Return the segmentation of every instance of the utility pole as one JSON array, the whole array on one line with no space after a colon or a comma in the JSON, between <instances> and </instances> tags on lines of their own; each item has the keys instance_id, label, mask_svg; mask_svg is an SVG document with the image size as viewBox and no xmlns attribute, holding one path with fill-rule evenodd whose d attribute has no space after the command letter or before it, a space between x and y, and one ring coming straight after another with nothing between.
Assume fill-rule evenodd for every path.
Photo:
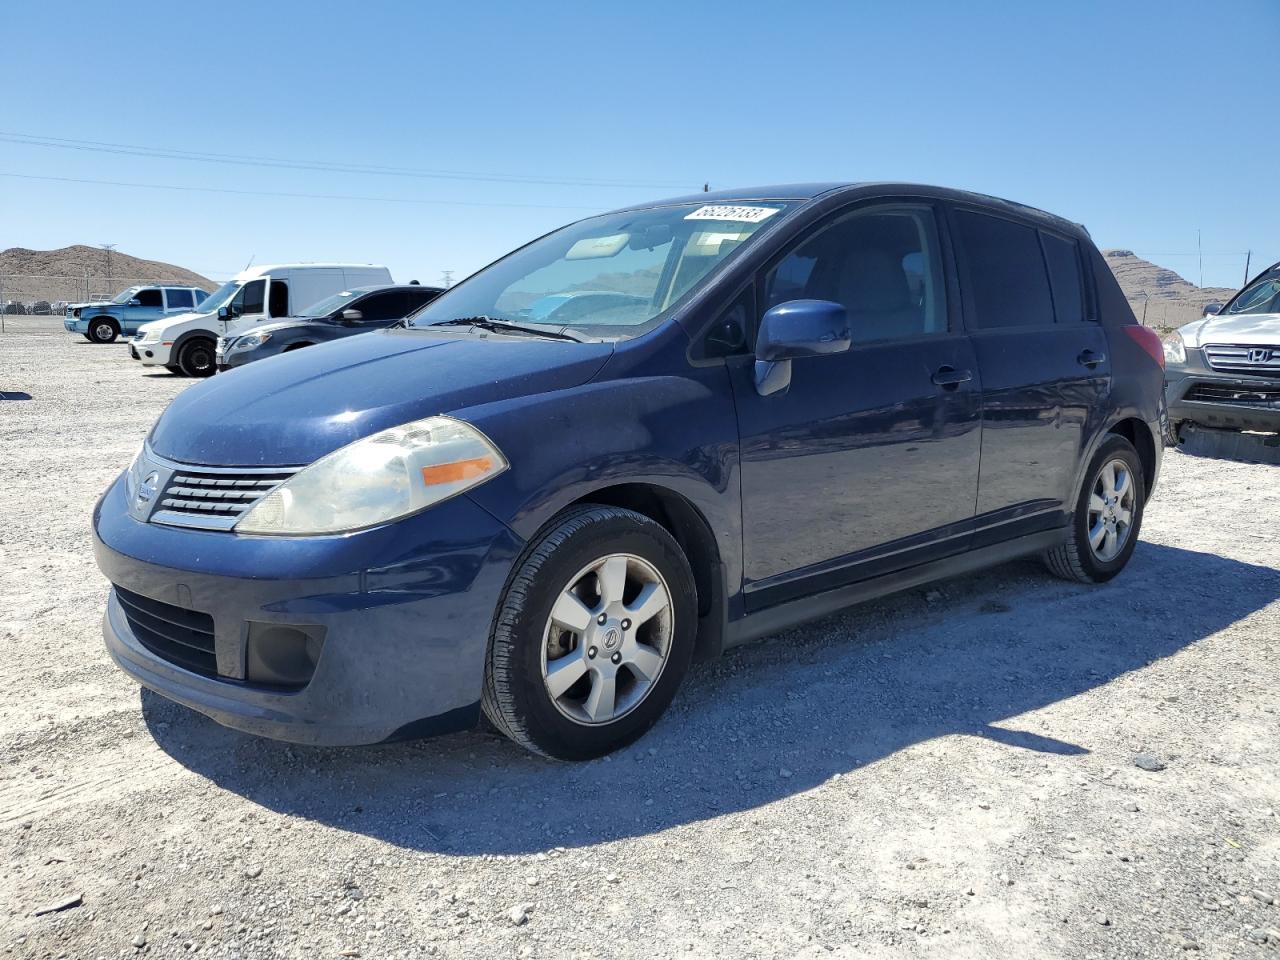
<instances>
[{"instance_id":1,"label":"utility pole","mask_svg":"<svg viewBox=\"0 0 1280 960\"><path fill-rule=\"evenodd\" d=\"M1199 285L1202 289L1204 285L1203 266L1203 259L1201 239L1201 232L1199 228L1197 231L1197 244L1199 264Z\"/></svg>"},{"instance_id":2,"label":"utility pole","mask_svg":"<svg viewBox=\"0 0 1280 960\"><path fill-rule=\"evenodd\" d=\"M111 257L112 251L117 244L115 243L103 243L99 245L106 253L106 270L107 284L108 290L106 295L110 296L113 294Z\"/></svg>"},{"instance_id":3,"label":"utility pole","mask_svg":"<svg viewBox=\"0 0 1280 960\"><path fill-rule=\"evenodd\" d=\"M443 285L447 288L451 287L453 280L453 270L443 270L441 274Z\"/></svg>"},{"instance_id":4,"label":"utility pole","mask_svg":"<svg viewBox=\"0 0 1280 960\"><path fill-rule=\"evenodd\" d=\"M1246 254L1246 262L1244 272L1244 279L1242 287L1247 286L1249 279L1249 275L1251 260L1251 250L1248 250Z\"/></svg>"}]
</instances>

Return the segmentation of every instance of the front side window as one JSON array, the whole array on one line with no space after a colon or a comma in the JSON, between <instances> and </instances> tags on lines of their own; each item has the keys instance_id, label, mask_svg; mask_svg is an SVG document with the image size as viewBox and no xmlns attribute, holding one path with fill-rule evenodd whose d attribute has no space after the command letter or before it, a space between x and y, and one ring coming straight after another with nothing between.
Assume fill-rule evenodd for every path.
<instances>
[{"instance_id":1,"label":"front side window","mask_svg":"<svg viewBox=\"0 0 1280 960\"><path fill-rule=\"evenodd\" d=\"M484 317L527 325L541 324L606 339L630 337L652 328L722 262L795 204L785 201L753 201L734 204L683 204L601 216L570 225L528 245L449 290L412 317L412 325L419 328L454 319Z\"/></svg>"},{"instance_id":2,"label":"front side window","mask_svg":"<svg viewBox=\"0 0 1280 960\"><path fill-rule=\"evenodd\" d=\"M962 277L974 315L973 321L977 329L988 329L1037 325L1051 325L1055 322L1054 305L1038 232L1035 228L1002 218L960 209L955 217L962 253Z\"/></svg>"},{"instance_id":3,"label":"front side window","mask_svg":"<svg viewBox=\"0 0 1280 960\"><path fill-rule=\"evenodd\" d=\"M381 323L402 318L405 314L405 300L402 292L393 290L373 294L354 304L353 308L359 310L362 315L361 322L368 323Z\"/></svg>"},{"instance_id":4,"label":"front side window","mask_svg":"<svg viewBox=\"0 0 1280 960\"><path fill-rule=\"evenodd\" d=\"M1223 312L1227 314L1256 314L1280 312L1280 276L1272 275L1260 278L1237 295Z\"/></svg>"},{"instance_id":5,"label":"front side window","mask_svg":"<svg viewBox=\"0 0 1280 960\"><path fill-rule=\"evenodd\" d=\"M260 314L264 312L266 279L259 279L248 282L235 294L230 303L230 312L232 316L238 316L246 314Z\"/></svg>"},{"instance_id":6,"label":"front side window","mask_svg":"<svg viewBox=\"0 0 1280 960\"><path fill-rule=\"evenodd\" d=\"M126 304L137 297L138 292L145 288L139 287L130 287L122 291L111 300L112 303L121 304Z\"/></svg>"},{"instance_id":7,"label":"front side window","mask_svg":"<svg viewBox=\"0 0 1280 960\"><path fill-rule=\"evenodd\" d=\"M162 295L160 289L154 288L146 288L136 292L133 297L141 307L150 307L163 308Z\"/></svg>"},{"instance_id":8,"label":"front side window","mask_svg":"<svg viewBox=\"0 0 1280 960\"><path fill-rule=\"evenodd\" d=\"M853 341L868 342L946 332L948 327L936 225L930 207L896 207L858 211L840 218L803 240L764 276L762 312L793 299L820 299L842 304L847 312Z\"/></svg>"}]
</instances>

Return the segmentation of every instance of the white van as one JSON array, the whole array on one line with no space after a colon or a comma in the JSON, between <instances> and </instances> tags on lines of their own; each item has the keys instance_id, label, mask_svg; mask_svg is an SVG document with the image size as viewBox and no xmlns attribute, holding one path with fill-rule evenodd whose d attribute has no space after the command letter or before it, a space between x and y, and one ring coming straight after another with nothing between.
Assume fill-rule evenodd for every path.
<instances>
[{"instance_id":1,"label":"white van","mask_svg":"<svg viewBox=\"0 0 1280 960\"><path fill-rule=\"evenodd\" d=\"M238 336L262 321L298 314L317 301L353 287L393 283L390 272L385 266L366 264L311 263L253 267L241 272L202 302L199 311L161 319L142 325L130 345L130 356L147 366L160 366L191 376L209 376L215 372L216 341L221 336Z\"/></svg>"}]
</instances>

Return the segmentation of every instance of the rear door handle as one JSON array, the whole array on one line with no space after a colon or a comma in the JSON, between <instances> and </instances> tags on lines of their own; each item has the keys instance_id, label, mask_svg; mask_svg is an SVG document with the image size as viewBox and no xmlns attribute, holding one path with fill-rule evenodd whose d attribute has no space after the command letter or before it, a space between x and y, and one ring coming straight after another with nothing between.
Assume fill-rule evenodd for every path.
<instances>
[{"instance_id":1,"label":"rear door handle","mask_svg":"<svg viewBox=\"0 0 1280 960\"><path fill-rule=\"evenodd\" d=\"M949 365L943 365L930 378L935 385L948 389L953 388L972 379L971 371L967 369L957 369Z\"/></svg>"},{"instance_id":2,"label":"rear door handle","mask_svg":"<svg viewBox=\"0 0 1280 960\"><path fill-rule=\"evenodd\" d=\"M1079 354L1077 358L1078 363L1091 368L1105 362L1106 358L1105 354L1098 353L1090 349L1086 349Z\"/></svg>"}]
</instances>

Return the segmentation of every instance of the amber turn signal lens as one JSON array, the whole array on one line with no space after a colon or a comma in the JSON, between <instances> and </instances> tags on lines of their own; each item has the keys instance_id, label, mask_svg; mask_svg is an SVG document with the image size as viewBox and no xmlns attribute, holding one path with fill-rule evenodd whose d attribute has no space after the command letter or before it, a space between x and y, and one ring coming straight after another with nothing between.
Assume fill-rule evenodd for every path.
<instances>
[{"instance_id":1,"label":"amber turn signal lens","mask_svg":"<svg viewBox=\"0 0 1280 960\"><path fill-rule=\"evenodd\" d=\"M429 486L438 484L459 482L484 475L491 470L493 463L491 457L480 457L448 463L421 467L421 473L424 483Z\"/></svg>"}]
</instances>

